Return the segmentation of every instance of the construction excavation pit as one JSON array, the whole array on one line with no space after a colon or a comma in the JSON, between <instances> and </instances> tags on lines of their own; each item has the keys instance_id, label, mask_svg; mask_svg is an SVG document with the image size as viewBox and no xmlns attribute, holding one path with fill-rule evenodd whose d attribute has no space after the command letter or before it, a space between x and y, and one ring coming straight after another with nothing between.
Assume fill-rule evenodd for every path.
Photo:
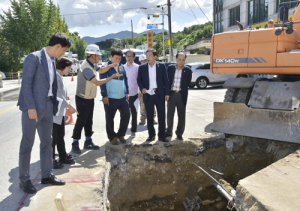
<instances>
[{"instance_id":1,"label":"construction excavation pit","mask_svg":"<svg viewBox=\"0 0 300 211\"><path fill-rule=\"evenodd\" d=\"M223 134L205 134L197 138L192 138L181 141L173 140L169 143L155 142L147 143L142 141L134 140L131 144L114 146L106 143L106 177L104 181L105 189L103 199L104 208L113 211L136 211L199 210L205 211L224 210L250 210L253 206L253 210L269 210L261 208L253 196L250 200L246 190L240 187L239 181L253 174L258 173L266 167L291 154L295 154L300 147L298 144L232 135L227 137Z\"/></svg>"}]
</instances>

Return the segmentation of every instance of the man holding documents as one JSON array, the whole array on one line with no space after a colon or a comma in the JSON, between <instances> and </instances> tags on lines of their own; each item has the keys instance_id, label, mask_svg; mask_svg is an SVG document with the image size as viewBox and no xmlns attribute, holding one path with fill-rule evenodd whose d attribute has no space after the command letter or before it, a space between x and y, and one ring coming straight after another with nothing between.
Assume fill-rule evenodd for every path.
<instances>
[{"instance_id":1,"label":"man holding documents","mask_svg":"<svg viewBox=\"0 0 300 211\"><path fill-rule=\"evenodd\" d=\"M137 113L139 104L139 100L142 98L142 94L138 92L140 91L139 90L137 82L138 69L139 65L135 63L134 64L135 56L135 52L131 50L128 50L125 55L126 60L127 62L124 66L127 78L129 91L129 106L131 114L131 136L134 137L136 132L137 132Z\"/></svg>"},{"instance_id":2,"label":"man holding documents","mask_svg":"<svg viewBox=\"0 0 300 211\"><path fill-rule=\"evenodd\" d=\"M143 99L145 104L147 116L147 125L149 136L146 141L151 141L155 140L155 135L156 135L153 122L154 109L154 105L156 106L158 117L159 131L158 133L159 141L168 142L168 141L165 137L165 101L169 101L169 84L165 65L156 61L157 56L157 52L153 49L148 49L146 52L147 62L149 62L139 66L137 82L140 89L143 94Z\"/></svg>"}]
</instances>

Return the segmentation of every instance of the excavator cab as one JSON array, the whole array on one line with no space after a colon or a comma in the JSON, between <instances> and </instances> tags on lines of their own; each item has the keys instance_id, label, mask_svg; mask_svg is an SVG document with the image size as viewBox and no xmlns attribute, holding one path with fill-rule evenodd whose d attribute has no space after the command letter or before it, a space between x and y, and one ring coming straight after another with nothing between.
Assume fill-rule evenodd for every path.
<instances>
[{"instance_id":1,"label":"excavator cab","mask_svg":"<svg viewBox=\"0 0 300 211\"><path fill-rule=\"evenodd\" d=\"M288 20L288 8L283 6L279 8L279 17L282 23L274 24L274 27L265 29L244 30L232 32L226 32L214 35L212 40L211 63L211 71L215 74L238 74L242 75L255 74L264 74L277 75L276 79L258 78L232 78L227 80L224 85L227 90L224 98L224 102L214 102L214 119L211 129L218 132L267 139L297 143L300 143L300 112L299 108L300 102L300 51L299 47L300 33L300 10L298 6L293 22ZM280 6L286 4L284 1Z\"/></svg>"}]
</instances>

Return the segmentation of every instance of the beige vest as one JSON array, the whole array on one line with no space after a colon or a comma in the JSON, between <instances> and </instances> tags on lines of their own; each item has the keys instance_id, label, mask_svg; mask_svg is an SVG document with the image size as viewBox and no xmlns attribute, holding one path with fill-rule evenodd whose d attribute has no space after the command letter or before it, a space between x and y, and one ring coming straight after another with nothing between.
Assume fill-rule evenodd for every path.
<instances>
[{"instance_id":1,"label":"beige vest","mask_svg":"<svg viewBox=\"0 0 300 211\"><path fill-rule=\"evenodd\" d=\"M84 60L81 65L81 67L79 70L77 80L77 89L76 94L81 97L85 99L93 99L96 97L97 91L97 86L93 83L85 79L82 72L84 69L88 68L92 70L97 77L97 73L89 63L85 60Z\"/></svg>"}]
</instances>

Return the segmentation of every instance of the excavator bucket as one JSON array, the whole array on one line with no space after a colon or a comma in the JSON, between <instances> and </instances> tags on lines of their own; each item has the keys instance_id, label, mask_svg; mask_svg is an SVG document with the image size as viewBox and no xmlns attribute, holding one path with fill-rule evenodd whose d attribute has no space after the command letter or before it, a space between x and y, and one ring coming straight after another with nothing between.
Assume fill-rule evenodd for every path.
<instances>
[{"instance_id":1,"label":"excavator bucket","mask_svg":"<svg viewBox=\"0 0 300 211\"><path fill-rule=\"evenodd\" d=\"M300 109L298 108L292 111L279 110L259 109L253 109L248 107L244 104L238 103L228 103L214 102L214 119L213 123L211 127L212 131L222 132L222 133L238 135L252 137L275 140L296 143L300 143Z\"/></svg>"}]
</instances>

